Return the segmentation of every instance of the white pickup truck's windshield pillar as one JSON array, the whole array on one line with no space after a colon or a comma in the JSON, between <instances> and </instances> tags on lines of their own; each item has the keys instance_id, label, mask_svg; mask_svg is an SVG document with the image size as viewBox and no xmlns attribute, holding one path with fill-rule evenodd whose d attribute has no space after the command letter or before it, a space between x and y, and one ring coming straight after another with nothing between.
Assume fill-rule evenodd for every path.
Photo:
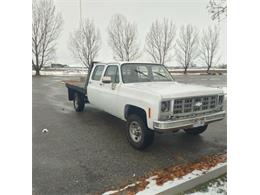
<instances>
[{"instance_id":1,"label":"white pickup truck's windshield pillar","mask_svg":"<svg viewBox=\"0 0 260 195\"><path fill-rule=\"evenodd\" d=\"M168 71L164 66L155 64L123 64L121 68L122 78L123 82L126 83L146 82L150 82L169 81L173 81L173 79L169 72Z\"/></svg>"}]
</instances>

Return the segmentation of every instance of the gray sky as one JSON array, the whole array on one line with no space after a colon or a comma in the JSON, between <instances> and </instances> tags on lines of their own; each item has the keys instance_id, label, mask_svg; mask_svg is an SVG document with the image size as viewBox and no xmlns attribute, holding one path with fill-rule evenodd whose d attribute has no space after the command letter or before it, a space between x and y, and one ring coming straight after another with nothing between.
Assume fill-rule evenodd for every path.
<instances>
[{"instance_id":1,"label":"gray sky","mask_svg":"<svg viewBox=\"0 0 260 195\"><path fill-rule=\"evenodd\" d=\"M138 35L141 45L143 50L145 37L153 21L157 19L162 19L165 17L173 20L178 29L184 24L192 24L196 26L201 30L209 25L219 25L221 29L220 40L220 53L222 57L219 63L226 63L226 20L222 21L220 24L211 20L206 8L209 0L82 0L82 18L88 18L93 19L94 23L100 30L102 38L102 48L97 59L97 60L106 62L109 61L114 61L112 53L107 43L107 27L112 15L119 13L127 17L127 19L136 23L138 27ZM74 31L79 25L80 12L79 11L80 0L54 0L57 10L63 14L64 24L60 37L58 40L57 49L56 62L71 65L80 65L80 62L72 56L70 51L68 48L68 44L70 33ZM144 55L138 60L142 61L148 61L148 56ZM174 58L171 62L167 63L167 65L178 65Z\"/></svg>"}]
</instances>

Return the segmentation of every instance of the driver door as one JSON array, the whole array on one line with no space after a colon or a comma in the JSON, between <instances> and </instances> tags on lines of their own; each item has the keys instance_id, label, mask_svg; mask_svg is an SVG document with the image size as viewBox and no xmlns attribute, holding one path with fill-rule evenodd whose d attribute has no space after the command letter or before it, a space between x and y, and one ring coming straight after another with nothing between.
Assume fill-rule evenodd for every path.
<instances>
[{"instance_id":1,"label":"driver door","mask_svg":"<svg viewBox=\"0 0 260 195\"><path fill-rule=\"evenodd\" d=\"M105 111L110 113L115 116L119 116L119 111L117 103L117 99L118 88L120 87L119 82L119 69L117 65L108 65L103 76L104 77L110 77L111 79L111 83L103 83L102 86L102 90L104 99L103 104L103 108Z\"/></svg>"}]
</instances>

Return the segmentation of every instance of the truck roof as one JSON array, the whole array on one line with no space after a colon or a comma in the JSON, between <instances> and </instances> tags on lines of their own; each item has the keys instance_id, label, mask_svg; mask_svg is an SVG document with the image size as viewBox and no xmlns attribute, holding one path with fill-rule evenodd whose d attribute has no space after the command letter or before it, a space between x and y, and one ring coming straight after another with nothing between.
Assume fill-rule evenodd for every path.
<instances>
[{"instance_id":1,"label":"truck roof","mask_svg":"<svg viewBox=\"0 0 260 195\"><path fill-rule=\"evenodd\" d=\"M150 64L159 65L163 65L161 64L148 62L144 62L130 61L119 61L115 62L97 62L93 64L98 65L120 65L128 63L133 64Z\"/></svg>"}]
</instances>

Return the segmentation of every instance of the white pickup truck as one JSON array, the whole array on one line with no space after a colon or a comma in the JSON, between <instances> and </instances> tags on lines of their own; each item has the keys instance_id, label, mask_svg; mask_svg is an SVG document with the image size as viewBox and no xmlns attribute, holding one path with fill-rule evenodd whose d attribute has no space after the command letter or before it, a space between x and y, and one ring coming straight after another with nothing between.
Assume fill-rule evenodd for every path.
<instances>
[{"instance_id":1,"label":"white pickup truck","mask_svg":"<svg viewBox=\"0 0 260 195\"><path fill-rule=\"evenodd\" d=\"M187 134L197 135L205 131L209 123L221 120L225 117L225 112L223 109L224 95L223 90L196 85L182 84L175 81L164 65L147 63L93 63L85 80L86 81L70 82L65 83L68 89L68 99L74 103L74 107L77 112L82 112L86 103L90 103L99 109L109 113L127 122L127 136L128 140L133 147L141 150L152 144L155 132L164 132L169 131L176 132L182 128Z\"/></svg>"}]
</instances>

